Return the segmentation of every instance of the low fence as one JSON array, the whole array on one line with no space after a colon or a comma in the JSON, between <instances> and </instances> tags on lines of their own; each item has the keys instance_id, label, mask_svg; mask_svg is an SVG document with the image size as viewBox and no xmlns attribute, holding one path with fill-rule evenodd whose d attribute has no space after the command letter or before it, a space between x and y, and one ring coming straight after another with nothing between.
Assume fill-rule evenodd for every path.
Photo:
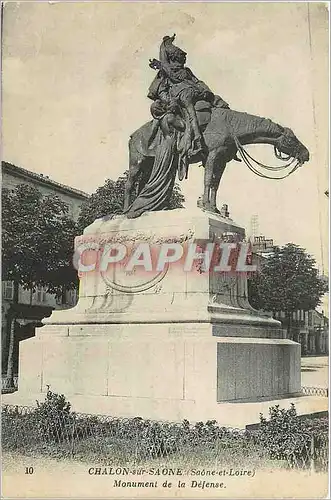
<instances>
[{"instance_id":1,"label":"low fence","mask_svg":"<svg viewBox=\"0 0 331 500\"><path fill-rule=\"evenodd\" d=\"M7 378L6 376L2 376L1 381L1 392L3 393L7 393L14 392L18 390L18 375L15 375L12 380Z\"/></svg>"},{"instance_id":2,"label":"low fence","mask_svg":"<svg viewBox=\"0 0 331 500\"><path fill-rule=\"evenodd\" d=\"M74 458L92 463L126 465L131 464L162 463L168 466L249 466L253 468L269 467L302 468L321 472L328 470L328 432L324 429L316 435L303 435L298 431L290 441L296 444L291 448L284 445L281 436L273 435L269 442L260 432L221 427L217 425L215 421L199 422L193 425L186 421L178 423L144 420L139 417L131 419L75 413L68 408L59 410L46 407L33 408L5 405L2 410L2 451L16 451L30 455L42 454L56 458Z\"/></svg>"},{"instance_id":3,"label":"low fence","mask_svg":"<svg viewBox=\"0 0 331 500\"><path fill-rule=\"evenodd\" d=\"M328 397L328 388L319 387L303 386L301 390L302 394L310 396L315 396Z\"/></svg>"}]
</instances>

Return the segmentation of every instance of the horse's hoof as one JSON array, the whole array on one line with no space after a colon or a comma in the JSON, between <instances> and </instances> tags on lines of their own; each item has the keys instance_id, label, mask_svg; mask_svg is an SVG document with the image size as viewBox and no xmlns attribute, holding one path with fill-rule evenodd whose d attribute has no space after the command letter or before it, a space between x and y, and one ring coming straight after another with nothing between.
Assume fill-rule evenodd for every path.
<instances>
[{"instance_id":1,"label":"horse's hoof","mask_svg":"<svg viewBox=\"0 0 331 500\"><path fill-rule=\"evenodd\" d=\"M197 201L197 207L204 211L206 211L214 213L216 209L217 212L217 210L216 206L214 211L213 207L210 204L209 202L205 202L203 201L203 197L199 197Z\"/></svg>"},{"instance_id":2,"label":"horse's hoof","mask_svg":"<svg viewBox=\"0 0 331 500\"><path fill-rule=\"evenodd\" d=\"M221 215L221 213L219 209L215 206L216 207L211 207L210 210L211 212L216 214Z\"/></svg>"},{"instance_id":3,"label":"horse's hoof","mask_svg":"<svg viewBox=\"0 0 331 500\"><path fill-rule=\"evenodd\" d=\"M208 212L212 212L212 210L209 204L202 204L202 206L200 208L204 211Z\"/></svg>"}]
</instances>

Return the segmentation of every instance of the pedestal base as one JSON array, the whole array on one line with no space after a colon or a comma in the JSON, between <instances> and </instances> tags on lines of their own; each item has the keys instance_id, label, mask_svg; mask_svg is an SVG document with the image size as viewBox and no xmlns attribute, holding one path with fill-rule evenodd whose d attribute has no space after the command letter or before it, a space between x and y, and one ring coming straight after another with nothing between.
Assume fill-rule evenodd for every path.
<instances>
[{"instance_id":1,"label":"pedestal base","mask_svg":"<svg viewBox=\"0 0 331 500\"><path fill-rule=\"evenodd\" d=\"M214 325L194 324L165 324L160 325L105 325L100 336L99 325L95 326L93 335L90 325L87 332L82 326L82 335L61 337L45 332L36 338L29 339L21 343L19 393L45 393L48 385L55 392L64 394L71 401L73 396L83 396L88 398L88 412L99 413L101 406L108 409L111 415L177 420L184 418L199 420L204 414L207 419L216 412L216 402L255 401L262 398L275 399L300 393L300 347L293 342L283 339L263 339L219 336L213 335ZM96 397L99 402L94 409L93 405Z\"/></svg>"},{"instance_id":2,"label":"pedestal base","mask_svg":"<svg viewBox=\"0 0 331 500\"><path fill-rule=\"evenodd\" d=\"M133 277L116 268L108 283L97 273L86 273L82 279L79 303L71 310L54 312L37 331L36 337L20 343L19 394L45 394L48 385L53 392L62 393L72 402L77 400L79 409L93 413L107 412L111 415L132 417L136 416L164 420L204 420L212 418L222 421L218 405L228 402L240 402L282 398L300 393L300 344L282 338L279 322L252 309L247 301L247 281L245 276L225 276L194 271L186 272L179 267L168 270L161 281L137 291L138 276ZM179 240L213 240L231 234L243 239L244 231L233 222L214 215L199 212L192 215L180 210L166 213L151 213L136 220L97 221L84 232L85 236L113 241L153 241L177 234ZM122 286L131 280L133 289Z\"/></svg>"}]
</instances>

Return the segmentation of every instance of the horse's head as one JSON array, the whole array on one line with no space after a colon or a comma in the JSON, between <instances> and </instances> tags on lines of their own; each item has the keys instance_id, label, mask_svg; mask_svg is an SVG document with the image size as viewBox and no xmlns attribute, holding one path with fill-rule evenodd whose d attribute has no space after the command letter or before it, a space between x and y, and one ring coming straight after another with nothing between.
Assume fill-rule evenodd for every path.
<instances>
[{"instance_id":1,"label":"horse's head","mask_svg":"<svg viewBox=\"0 0 331 500\"><path fill-rule=\"evenodd\" d=\"M277 142L276 147L279 152L287 155L298 160L302 164L309 161L309 157L310 157L308 149L299 141L292 130L288 128L284 128L283 132Z\"/></svg>"}]
</instances>

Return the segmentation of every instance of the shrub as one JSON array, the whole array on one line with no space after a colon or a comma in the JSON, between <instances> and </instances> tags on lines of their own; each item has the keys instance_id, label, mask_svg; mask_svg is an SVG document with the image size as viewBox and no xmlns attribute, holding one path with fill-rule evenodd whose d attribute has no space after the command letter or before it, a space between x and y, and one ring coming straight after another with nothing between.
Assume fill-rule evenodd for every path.
<instances>
[{"instance_id":1,"label":"shrub","mask_svg":"<svg viewBox=\"0 0 331 500\"><path fill-rule=\"evenodd\" d=\"M257 434L258 440L266 449L271 459L287 460L290 464L295 462L308 465L310 460L311 446L313 438L316 445L325 443L326 425L325 419L311 419L307 420L300 418L297 414L294 403L289 409L281 409L278 404L269 408L269 421L260 414L260 429Z\"/></svg>"},{"instance_id":2,"label":"shrub","mask_svg":"<svg viewBox=\"0 0 331 500\"><path fill-rule=\"evenodd\" d=\"M64 414L69 415L71 407L71 403L67 401L64 395L60 395L52 392L49 388L51 386L47 386L46 400L40 404L37 400L37 406L38 412L40 416L44 415L55 414Z\"/></svg>"},{"instance_id":3,"label":"shrub","mask_svg":"<svg viewBox=\"0 0 331 500\"><path fill-rule=\"evenodd\" d=\"M46 400L40 404L37 400L37 409L30 415L36 423L36 430L40 438L46 441L51 441L60 442L69 437L72 429L72 423L75 417L75 413L71 413L71 404L66 400L65 396L54 393L47 387Z\"/></svg>"},{"instance_id":4,"label":"shrub","mask_svg":"<svg viewBox=\"0 0 331 500\"><path fill-rule=\"evenodd\" d=\"M97 461L121 461L125 463L143 461L151 459L192 460L200 464L209 461L244 465L253 461L261 465L266 459L285 460L288 465L305 466L310 463L312 437L314 437L314 454L322 471L327 465L327 435L328 419L300 419L293 404L289 409L281 409L278 405L269 408L269 420L260 414L260 428L256 431L246 431L219 426L216 421L198 422L193 425L186 419L180 424L168 422L157 422L140 418L113 418L109 417L77 414L71 410L71 406L64 396L51 392L48 387L45 401L37 404L36 409L3 407L2 412L2 441L3 449L18 450L22 452L36 452L53 456L77 456L84 460L90 457Z\"/></svg>"}]
</instances>

